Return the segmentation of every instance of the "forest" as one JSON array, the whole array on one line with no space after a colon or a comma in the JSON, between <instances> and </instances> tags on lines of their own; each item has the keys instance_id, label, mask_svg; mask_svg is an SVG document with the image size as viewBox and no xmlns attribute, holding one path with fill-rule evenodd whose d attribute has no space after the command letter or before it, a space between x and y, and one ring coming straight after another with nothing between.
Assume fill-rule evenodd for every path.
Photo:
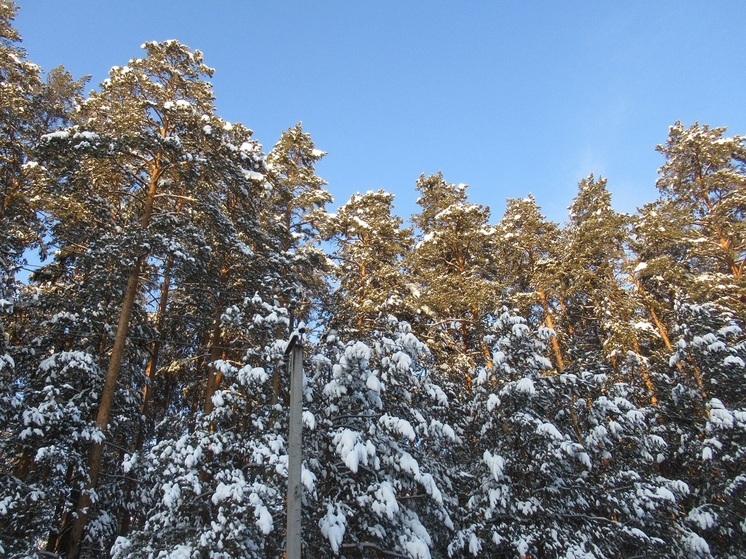
<instances>
[{"instance_id":1,"label":"forest","mask_svg":"<svg viewBox=\"0 0 746 559\"><path fill-rule=\"evenodd\" d=\"M219 117L204 55L176 41L144 43L142 56L115 67L94 91L61 67L45 71L28 59L14 25L15 6L3 0L0 13L0 556L11 558L259 558L284 556L289 374L284 352L292 332L303 326L303 552L305 557L376 558L744 558L746 543L746 138L709 125L675 123L661 133L658 197L630 215L614 211L606 178L590 175L580 181L564 226L547 220L534 196L508 199L501 218L469 200L468 188L437 173L417 178L418 209L408 222L394 212L394 195L381 189L355 195L335 211L316 164L326 155L298 123L266 151L246 125Z\"/></svg>"}]
</instances>

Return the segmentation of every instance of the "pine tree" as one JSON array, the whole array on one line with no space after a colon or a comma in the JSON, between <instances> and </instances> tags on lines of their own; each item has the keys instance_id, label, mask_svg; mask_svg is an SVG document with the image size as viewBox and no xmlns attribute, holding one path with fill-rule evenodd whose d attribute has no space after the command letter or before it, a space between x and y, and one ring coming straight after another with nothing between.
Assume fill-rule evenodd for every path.
<instances>
[{"instance_id":1,"label":"pine tree","mask_svg":"<svg viewBox=\"0 0 746 559\"><path fill-rule=\"evenodd\" d=\"M497 260L501 270L506 298L514 308L520 309L522 315L537 324L542 323L551 329L555 329L555 316L560 312L558 299L559 289L557 278L557 272L560 265L560 231L556 224L546 221L533 196L520 199L508 199L505 212L497 227ZM556 366L561 372L565 366L563 353L556 334L551 341Z\"/></svg>"},{"instance_id":2,"label":"pine tree","mask_svg":"<svg viewBox=\"0 0 746 559\"><path fill-rule=\"evenodd\" d=\"M298 123L283 133L266 158L267 178L272 190L267 204L260 217L262 228L275 245L273 258L278 261L266 277L266 283L277 303L290 311L290 330L299 322L314 323L323 311L323 301L327 296L327 258L319 246L320 236L319 229L323 227L327 218L326 205L333 199L325 188L326 182L316 174L316 165L327 154L316 148L310 134L303 130L302 124ZM276 366L273 381L275 402L287 389L280 380L280 369Z\"/></svg>"},{"instance_id":3,"label":"pine tree","mask_svg":"<svg viewBox=\"0 0 746 559\"><path fill-rule=\"evenodd\" d=\"M656 184L661 194L665 218L674 230L662 248L676 268L691 295L701 300L718 301L737 312L742 313L746 310L745 301L744 272L746 265L746 167L746 139L741 136L726 137L724 127L712 128L696 123L687 129L678 121L670 128L667 143L656 148L667 158Z\"/></svg>"},{"instance_id":4,"label":"pine tree","mask_svg":"<svg viewBox=\"0 0 746 559\"><path fill-rule=\"evenodd\" d=\"M611 195L606 186L606 179L597 180L591 175L579 182L579 191L570 208L570 222L566 231L565 268L565 294L568 317L576 334L573 345L579 348L584 346L591 351L600 349L607 342L608 329L605 324L604 316L605 304L611 294L617 287L616 275L623 253L625 218L614 212L611 206ZM605 353L610 354L619 348L614 347Z\"/></svg>"},{"instance_id":5,"label":"pine tree","mask_svg":"<svg viewBox=\"0 0 746 559\"><path fill-rule=\"evenodd\" d=\"M449 548L451 556L478 556L502 554L518 557L630 556L633 552L671 557L682 556L687 538L678 536L685 528L675 513L688 495L688 487L678 479L661 476L657 471L666 451L665 440L651 429L653 411L634 405L635 392L627 383L609 383L607 376L589 368L558 375L546 375L551 366L546 348L551 334L545 326L533 331L523 318L503 309L491 333L494 367L477 377L468 407L468 424L465 430L472 452L459 489L462 506L458 528Z\"/></svg>"},{"instance_id":6,"label":"pine tree","mask_svg":"<svg viewBox=\"0 0 746 559\"><path fill-rule=\"evenodd\" d=\"M222 374L222 384L212 395L213 410L208 414L198 417L192 429L185 429L184 420L173 416L159 427L157 443L141 453L127 456L123 463L124 472L142 479L134 495L140 507L142 520L136 523L130 533L117 539L112 551L114 557L158 557L164 554L209 555L222 558L241 557L263 557L279 555L282 546L282 523L278 518L282 515L287 463L287 455L283 434L288 427L281 407L273 403L272 370L283 350L282 343L277 343L262 356L249 353L240 361L220 360L211 365Z\"/></svg>"},{"instance_id":7,"label":"pine tree","mask_svg":"<svg viewBox=\"0 0 746 559\"><path fill-rule=\"evenodd\" d=\"M20 36L12 26L17 7L11 2L1 2L0 7L0 80L4 84L0 91L0 119L2 123L0 130L0 299L2 307L0 318L0 409L0 425L4 426L14 401L12 385L15 376L13 359L8 353L4 316L13 310L14 280L16 268L25 251L37 236L35 229L37 222L29 188L34 180L28 175L33 173L33 164L29 164L27 151L31 124L34 94L40 87L39 68L25 59L25 52L19 47Z\"/></svg>"},{"instance_id":8,"label":"pine tree","mask_svg":"<svg viewBox=\"0 0 746 559\"><path fill-rule=\"evenodd\" d=\"M439 173L427 177L421 176L417 182L421 211L412 218L419 231L419 240L405 260L409 282L413 284L410 304L420 315L415 326L433 350L439 362L459 370L467 387L471 380L471 375L477 364L489 362L489 352L481 341L488 315L495 310L497 287L492 271L492 243L494 239L494 229L488 226L489 208L467 202L466 186L449 184Z\"/></svg>"},{"instance_id":9,"label":"pine tree","mask_svg":"<svg viewBox=\"0 0 746 559\"><path fill-rule=\"evenodd\" d=\"M260 185L260 158L247 130L227 124L214 115L212 91L207 79L212 73L197 50L193 52L174 40L163 43L146 43L147 58L131 60L128 66L113 68L109 79L81 107L78 127L45 137L47 152L65 181L60 193L69 212L90 212L90 222L78 213L69 222L78 228L87 222L88 232L78 239L91 241L90 251L104 250L109 270L125 270L125 283L114 274L109 285L120 285L123 295L103 389L95 418L102 437L106 437L123 362L137 367L136 362L123 360L133 315L140 313L146 277L163 291L173 273L174 260L195 263L206 273L215 258L208 243L212 237L223 255L242 243L224 238L235 229L226 213L233 193L249 199L253 184ZM103 444L98 441L91 449L89 490L82 493L68 553L75 557L80 549L92 494L103 468ZM60 220L55 234L67 239L66 221ZM97 186L92 193L89 185Z\"/></svg>"},{"instance_id":10,"label":"pine tree","mask_svg":"<svg viewBox=\"0 0 746 559\"><path fill-rule=\"evenodd\" d=\"M745 466L743 453L746 413L746 392L742 386L746 366L746 341L744 337L742 321L729 310L713 303L698 304L684 301L676 304L673 316L672 340L674 348L665 377L667 386L657 422L659 435L668 443L667 458L662 464L664 473L669 476L676 476L685 481L690 491L682 504L679 515L689 554L710 557L738 557L744 545L743 528L745 493L743 474Z\"/></svg>"},{"instance_id":11,"label":"pine tree","mask_svg":"<svg viewBox=\"0 0 746 559\"><path fill-rule=\"evenodd\" d=\"M41 135L65 124L85 80L76 81L61 67L51 71L43 82L41 68L27 59L25 51L20 45L21 37L12 25L18 7L11 1L7 0L0 3L0 131L0 297L3 315L12 311L17 292L16 273L26 264L27 253L32 249L45 250L43 239L44 235L43 202L49 178L36 159L34 147ZM0 318L0 353L5 363L0 374L0 406L6 410L11 407L9 389L14 377L12 359L6 352L4 320ZM0 411L0 423L4 419Z\"/></svg>"},{"instance_id":12,"label":"pine tree","mask_svg":"<svg viewBox=\"0 0 746 559\"><path fill-rule=\"evenodd\" d=\"M656 149L667 158L656 184L661 194L659 199L644 206L633 222L632 247L636 257L631 275L640 298L657 334L660 355L663 362L675 348L673 330L676 325L676 309L682 302L717 303L739 314L743 314L744 208L744 140L741 136L725 137L725 128L712 128L695 124L687 129L679 121L670 127L668 141ZM697 365L685 368L704 396L707 381ZM681 371L684 364L677 362L677 368Z\"/></svg>"},{"instance_id":13,"label":"pine tree","mask_svg":"<svg viewBox=\"0 0 746 559\"><path fill-rule=\"evenodd\" d=\"M354 195L329 219L324 232L326 238L333 239L337 246L332 258L338 262L333 275L340 284L334 298L331 327L347 332L357 332L359 336L386 323L388 313L402 318L407 315L404 306L407 290L401 271L403 256L411 244L411 230L402 228L402 219L393 215L393 195L381 190Z\"/></svg>"},{"instance_id":14,"label":"pine tree","mask_svg":"<svg viewBox=\"0 0 746 559\"><path fill-rule=\"evenodd\" d=\"M44 200L50 183L50 177L38 160L34 148L41 135L65 125L85 80L75 80L61 67L51 71L43 82L40 68L26 59L26 53L20 46L20 36L12 25L17 8L12 1L0 2L0 193L0 411L0 490L4 504L0 513L0 554L24 556L47 534L51 512L59 501L61 481L73 471L80 445L70 441L79 432L86 407L85 388L67 385L65 371L78 368L96 374L96 364L86 355L69 352L55 360L46 355L41 356L44 372L27 366L26 356L35 352L33 337L38 324L27 324L16 274L26 262L27 254L32 248L45 252ZM60 383L49 386L36 398L28 397L40 384L40 374Z\"/></svg>"},{"instance_id":15,"label":"pine tree","mask_svg":"<svg viewBox=\"0 0 746 559\"><path fill-rule=\"evenodd\" d=\"M326 182L315 173L315 166L327 154L316 148L310 135L298 124L285 131L267 156L267 179L273 187L263 224L269 232L279 228L274 236L281 242L279 248L287 262L279 270L281 275L275 279L277 296L287 307L292 302L299 320L309 320L325 290L323 274L326 264L326 258L318 248L319 230L326 217L325 205L332 202L332 197L325 188Z\"/></svg>"},{"instance_id":16,"label":"pine tree","mask_svg":"<svg viewBox=\"0 0 746 559\"><path fill-rule=\"evenodd\" d=\"M381 553L422 559L433 556L445 548L453 526L451 515L450 474L441 459L443 445L460 444L460 439L446 418L451 403L441 387L435 383L427 364L429 350L413 334L408 324L389 317L388 322L360 339L344 342L332 331L313 358L315 393L312 420L315 428L305 444L308 468L315 476L307 526L319 526L319 531L310 531L305 544L317 554L350 556L358 552L363 556L374 556Z\"/></svg>"},{"instance_id":17,"label":"pine tree","mask_svg":"<svg viewBox=\"0 0 746 559\"><path fill-rule=\"evenodd\" d=\"M20 36L12 26L16 8L12 2L5 1L0 4L0 79L4 85L0 91L0 116L2 123L0 134L0 265L1 298L12 290L15 268L23 258L24 251L39 241L41 228L37 215L37 207L34 201L41 177L37 165L29 156L29 150L38 133L37 100L42 87L39 67L26 59L25 51L19 46Z\"/></svg>"},{"instance_id":18,"label":"pine tree","mask_svg":"<svg viewBox=\"0 0 746 559\"><path fill-rule=\"evenodd\" d=\"M589 364L598 359L609 364L615 372L617 380L636 381L639 376L651 402L656 402L655 389L651 375L644 361L636 329L638 305L631 287L621 283L626 251L628 217L614 211L611 205L611 195L603 178L597 180L591 175L579 182L579 192L570 207L570 221L565 232L566 242L564 250L562 274L564 286L563 291L565 310L565 329L572 329L571 342L575 360Z\"/></svg>"}]
</instances>

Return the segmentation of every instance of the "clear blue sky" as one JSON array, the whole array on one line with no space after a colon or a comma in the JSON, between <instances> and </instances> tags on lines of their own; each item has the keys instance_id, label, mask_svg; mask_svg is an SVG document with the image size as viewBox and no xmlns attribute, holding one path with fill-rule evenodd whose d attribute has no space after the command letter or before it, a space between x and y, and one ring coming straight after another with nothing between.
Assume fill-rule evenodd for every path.
<instances>
[{"instance_id":1,"label":"clear blue sky","mask_svg":"<svg viewBox=\"0 0 746 559\"><path fill-rule=\"evenodd\" d=\"M668 126L677 120L727 126L732 134L746 133L746 39L746 1L470 1L464 2L384 1L72 0L17 0L20 10L16 23L30 59L46 70L63 63L74 75L92 74L91 88L105 78L109 68L141 55L140 44L147 40L177 39L204 53L207 64L217 69L213 81L220 116L248 125L268 151L284 130L301 120L319 148L330 153L317 168L339 205L355 192L383 188L397 195L397 212L406 217L416 210L414 185L419 174L442 171L448 181L469 184L470 201L491 206L495 223L504 211L505 199L533 193L549 218L563 223L579 179L591 172L608 177L616 208L628 212L658 196L653 184L662 159L653 149L666 139Z\"/></svg>"}]
</instances>

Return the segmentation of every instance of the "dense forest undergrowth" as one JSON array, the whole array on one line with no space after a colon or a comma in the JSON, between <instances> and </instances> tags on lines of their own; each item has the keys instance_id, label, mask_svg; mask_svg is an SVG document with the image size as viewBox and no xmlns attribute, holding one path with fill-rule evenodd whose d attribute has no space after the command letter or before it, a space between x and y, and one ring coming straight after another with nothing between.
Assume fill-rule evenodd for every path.
<instances>
[{"instance_id":1,"label":"dense forest undergrowth","mask_svg":"<svg viewBox=\"0 0 746 559\"><path fill-rule=\"evenodd\" d=\"M581 181L565 226L546 221L535 198L509 199L504 215L494 222L487 207L469 202L467 186L450 184L440 173L418 178L419 208L409 227L393 213L393 195L382 190L355 195L335 212L315 165L324 156L300 124L288 129L266 154L247 127L218 116L203 55L175 41L144 44L144 56L112 69L108 78L91 94L62 67L44 72L28 60L13 25L14 5L3 0L0 6L0 555L6 557L237 558L282 556L285 543L284 502L287 479L288 376L283 356L289 334L302 322L309 328L304 357L303 546L306 557L505 557L528 558L745 557L746 551L746 228L746 138L707 125L674 123L658 149L664 159L656 185L660 196L631 215L614 212L605 179L591 175ZM25 276L29 255L39 252L43 263Z\"/></svg>"}]
</instances>

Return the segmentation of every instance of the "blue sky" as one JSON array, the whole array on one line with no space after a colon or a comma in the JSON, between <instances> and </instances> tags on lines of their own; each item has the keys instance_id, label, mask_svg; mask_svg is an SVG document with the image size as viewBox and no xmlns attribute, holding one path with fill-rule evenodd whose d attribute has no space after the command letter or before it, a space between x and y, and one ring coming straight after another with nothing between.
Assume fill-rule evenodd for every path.
<instances>
[{"instance_id":1,"label":"blue sky","mask_svg":"<svg viewBox=\"0 0 746 559\"><path fill-rule=\"evenodd\" d=\"M549 218L563 223L579 180L590 172L608 177L616 209L629 212L658 196L653 183L662 160L653 148L666 140L668 126L678 120L728 126L730 134L746 133L745 1L518 1L510 2L372 1L84 0L17 0L20 10L16 22L30 59L46 70L63 63L74 75L92 74L91 89L105 78L109 68L141 55L140 45L147 40L177 39L204 53L207 64L217 69L213 82L220 116L248 125L268 151L283 130L300 121L327 155L317 170L328 182L337 206L357 191L382 188L396 194L397 212L406 217L416 210L414 185L419 174L442 171L449 182L469 184L470 201L491 206L495 223L504 211L505 199L533 193Z\"/></svg>"}]
</instances>

